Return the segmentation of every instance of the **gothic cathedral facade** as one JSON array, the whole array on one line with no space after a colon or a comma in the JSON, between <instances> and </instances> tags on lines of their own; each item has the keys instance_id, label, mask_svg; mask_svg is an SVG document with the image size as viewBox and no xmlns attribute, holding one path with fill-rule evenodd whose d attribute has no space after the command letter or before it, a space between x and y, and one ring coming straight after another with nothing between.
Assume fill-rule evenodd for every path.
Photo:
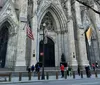
<instances>
[{"instance_id":1,"label":"gothic cathedral facade","mask_svg":"<svg viewBox=\"0 0 100 85\"><path fill-rule=\"evenodd\" d=\"M21 70L19 69L25 70L27 65L28 66L35 64L34 65L38 62L42 62L43 55L45 55L44 60L44 66L47 67L59 67L61 62L65 62L74 69L76 69L78 65L79 66L83 67L93 63L97 60L99 64L100 62L100 30L100 16L94 12L83 5L79 3L75 0L0 0L0 68L10 68L13 70ZM91 40L89 45L86 33L88 30L90 26L92 30ZM28 25L33 34L34 38L34 40L30 39L27 35L27 27ZM96 3L92 2L94 9L99 10L99 6ZM62 60L62 54L64 58Z\"/></svg>"}]
</instances>

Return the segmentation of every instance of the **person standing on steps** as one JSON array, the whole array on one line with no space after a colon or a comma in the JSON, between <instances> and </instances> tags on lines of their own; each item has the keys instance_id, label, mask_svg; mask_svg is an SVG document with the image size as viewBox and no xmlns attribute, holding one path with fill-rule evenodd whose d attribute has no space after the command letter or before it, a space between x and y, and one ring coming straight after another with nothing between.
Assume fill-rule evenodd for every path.
<instances>
[{"instance_id":1,"label":"person standing on steps","mask_svg":"<svg viewBox=\"0 0 100 85\"><path fill-rule=\"evenodd\" d=\"M27 68L29 74L31 71L31 67L29 66Z\"/></svg>"},{"instance_id":2,"label":"person standing on steps","mask_svg":"<svg viewBox=\"0 0 100 85\"><path fill-rule=\"evenodd\" d=\"M80 75L80 66L78 64L78 69L77 69L79 77Z\"/></svg>"},{"instance_id":3,"label":"person standing on steps","mask_svg":"<svg viewBox=\"0 0 100 85\"><path fill-rule=\"evenodd\" d=\"M93 62L92 65L93 71L95 71L95 64Z\"/></svg>"},{"instance_id":4,"label":"person standing on steps","mask_svg":"<svg viewBox=\"0 0 100 85\"><path fill-rule=\"evenodd\" d=\"M98 67L98 62L96 60L95 65L95 67L98 68L99 66Z\"/></svg>"},{"instance_id":5,"label":"person standing on steps","mask_svg":"<svg viewBox=\"0 0 100 85\"><path fill-rule=\"evenodd\" d=\"M62 78L64 77L64 65L62 63L60 67Z\"/></svg>"},{"instance_id":6,"label":"person standing on steps","mask_svg":"<svg viewBox=\"0 0 100 85\"><path fill-rule=\"evenodd\" d=\"M33 64L31 67L32 72L33 72L35 67L34 66Z\"/></svg>"}]
</instances>

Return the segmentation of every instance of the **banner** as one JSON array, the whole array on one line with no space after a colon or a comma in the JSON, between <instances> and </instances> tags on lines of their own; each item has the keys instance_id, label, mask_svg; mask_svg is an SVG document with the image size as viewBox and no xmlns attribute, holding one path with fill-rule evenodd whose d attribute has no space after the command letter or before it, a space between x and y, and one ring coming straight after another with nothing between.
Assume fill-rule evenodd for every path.
<instances>
[{"instance_id":1,"label":"banner","mask_svg":"<svg viewBox=\"0 0 100 85\"><path fill-rule=\"evenodd\" d=\"M91 46L91 42L92 30L91 25L86 32L86 36L88 41L89 46Z\"/></svg>"}]
</instances>

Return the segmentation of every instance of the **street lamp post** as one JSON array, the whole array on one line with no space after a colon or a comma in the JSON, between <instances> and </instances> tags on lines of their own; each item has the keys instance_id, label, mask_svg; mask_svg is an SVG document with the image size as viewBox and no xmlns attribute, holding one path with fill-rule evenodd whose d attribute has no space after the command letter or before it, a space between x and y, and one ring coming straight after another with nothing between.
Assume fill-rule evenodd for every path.
<instances>
[{"instance_id":1,"label":"street lamp post","mask_svg":"<svg viewBox=\"0 0 100 85\"><path fill-rule=\"evenodd\" d=\"M44 70L44 60L45 56L44 51L45 46L44 41L45 36L44 32L46 24L44 22L43 27L43 52L42 65L42 78L40 79L44 80L45 79Z\"/></svg>"}]
</instances>

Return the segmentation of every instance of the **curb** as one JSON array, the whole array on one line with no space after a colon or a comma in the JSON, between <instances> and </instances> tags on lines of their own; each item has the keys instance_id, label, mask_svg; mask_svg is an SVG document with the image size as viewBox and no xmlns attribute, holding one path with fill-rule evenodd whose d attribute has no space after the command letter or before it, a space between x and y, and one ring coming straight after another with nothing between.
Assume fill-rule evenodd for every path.
<instances>
[{"instance_id":1,"label":"curb","mask_svg":"<svg viewBox=\"0 0 100 85\"><path fill-rule=\"evenodd\" d=\"M23 81L11 82L0 82L0 84L10 84L23 83L29 83L36 82L40 82L53 81L62 81L66 79L59 79L58 80L56 79L53 80L36 80L30 81L32 80L28 81ZM68 80L73 80L71 79L67 79Z\"/></svg>"}]
</instances>

